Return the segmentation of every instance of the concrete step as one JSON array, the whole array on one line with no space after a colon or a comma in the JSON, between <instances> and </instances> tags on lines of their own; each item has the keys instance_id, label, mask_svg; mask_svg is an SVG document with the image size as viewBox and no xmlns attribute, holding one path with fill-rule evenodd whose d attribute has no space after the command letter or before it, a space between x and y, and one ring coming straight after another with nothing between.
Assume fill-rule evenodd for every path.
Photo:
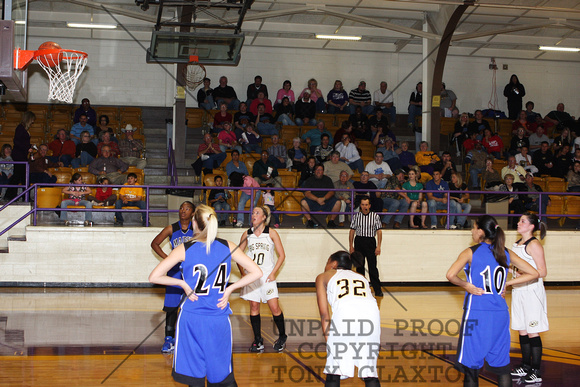
<instances>
[{"instance_id":1,"label":"concrete step","mask_svg":"<svg viewBox=\"0 0 580 387\"><path fill-rule=\"evenodd\" d=\"M145 184L148 185L169 185L170 181L170 177L166 175L162 175L156 176L146 175L145 178Z\"/></svg>"}]
</instances>

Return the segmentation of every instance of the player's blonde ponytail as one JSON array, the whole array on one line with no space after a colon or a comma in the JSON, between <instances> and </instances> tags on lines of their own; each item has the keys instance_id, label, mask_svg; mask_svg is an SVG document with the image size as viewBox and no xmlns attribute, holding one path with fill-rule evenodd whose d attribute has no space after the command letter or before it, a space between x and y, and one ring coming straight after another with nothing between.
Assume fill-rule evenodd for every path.
<instances>
[{"instance_id":1,"label":"player's blonde ponytail","mask_svg":"<svg viewBox=\"0 0 580 387\"><path fill-rule=\"evenodd\" d=\"M218 229L218 225L217 216L213 208L202 204L196 207L194 215L194 219L197 229L197 233L193 239L206 244L206 253L209 254L211 245L216 238Z\"/></svg>"}]
</instances>

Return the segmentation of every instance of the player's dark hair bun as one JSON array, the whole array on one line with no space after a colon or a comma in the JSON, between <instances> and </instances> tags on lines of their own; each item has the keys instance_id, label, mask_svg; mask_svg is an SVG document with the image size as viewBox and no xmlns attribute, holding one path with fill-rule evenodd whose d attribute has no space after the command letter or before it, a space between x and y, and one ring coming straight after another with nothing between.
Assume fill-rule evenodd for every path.
<instances>
[{"instance_id":1,"label":"player's dark hair bun","mask_svg":"<svg viewBox=\"0 0 580 387\"><path fill-rule=\"evenodd\" d=\"M346 251L342 250L341 250L334 253L330 256L330 261L334 262L335 260L337 263L337 268L340 269L344 269L348 270L352 269L352 267L351 254Z\"/></svg>"}]
</instances>

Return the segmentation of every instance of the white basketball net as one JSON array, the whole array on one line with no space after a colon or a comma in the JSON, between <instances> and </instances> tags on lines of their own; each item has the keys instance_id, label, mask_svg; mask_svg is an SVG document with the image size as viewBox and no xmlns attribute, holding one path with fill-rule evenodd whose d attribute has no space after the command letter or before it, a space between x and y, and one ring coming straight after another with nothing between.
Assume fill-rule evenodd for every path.
<instances>
[{"instance_id":1,"label":"white basketball net","mask_svg":"<svg viewBox=\"0 0 580 387\"><path fill-rule=\"evenodd\" d=\"M204 67L194 62L190 62L187 66L185 77L187 87L191 90L195 90L203 81L206 76L206 71Z\"/></svg>"},{"instance_id":2,"label":"white basketball net","mask_svg":"<svg viewBox=\"0 0 580 387\"><path fill-rule=\"evenodd\" d=\"M51 67L37 59L38 62L48 75L49 79L49 89L48 100L56 100L67 103L72 103L75 88L78 79L85 67L87 62L87 55L81 52L77 52L70 50L63 50L63 52L57 55L63 59L56 65ZM50 57L44 62L54 64Z\"/></svg>"}]
</instances>

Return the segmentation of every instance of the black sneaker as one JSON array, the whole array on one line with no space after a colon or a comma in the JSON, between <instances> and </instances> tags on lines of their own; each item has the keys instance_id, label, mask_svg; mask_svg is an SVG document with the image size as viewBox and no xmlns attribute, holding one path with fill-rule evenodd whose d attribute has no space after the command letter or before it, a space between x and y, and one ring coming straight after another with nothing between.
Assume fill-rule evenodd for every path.
<instances>
[{"instance_id":1,"label":"black sneaker","mask_svg":"<svg viewBox=\"0 0 580 387\"><path fill-rule=\"evenodd\" d=\"M117 227L121 227L123 226L123 222L121 221L115 221L114 226Z\"/></svg>"},{"instance_id":2,"label":"black sneaker","mask_svg":"<svg viewBox=\"0 0 580 387\"><path fill-rule=\"evenodd\" d=\"M535 369L531 369L522 379L523 382L528 383L535 383L542 382L542 379L539 370Z\"/></svg>"},{"instance_id":3,"label":"black sneaker","mask_svg":"<svg viewBox=\"0 0 580 387\"><path fill-rule=\"evenodd\" d=\"M306 228L314 228L315 226L315 224L313 220L311 219L307 221Z\"/></svg>"},{"instance_id":4,"label":"black sneaker","mask_svg":"<svg viewBox=\"0 0 580 387\"><path fill-rule=\"evenodd\" d=\"M337 227L336 223L332 220L330 220L327 224L327 228L333 229L337 228Z\"/></svg>"},{"instance_id":5,"label":"black sneaker","mask_svg":"<svg viewBox=\"0 0 580 387\"><path fill-rule=\"evenodd\" d=\"M513 376L517 376L522 377L526 375L531 371L531 367L528 365L522 364L511 370L511 375Z\"/></svg>"},{"instance_id":6,"label":"black sneaker","mask_svg":"<svg viewBox=\"0 0 580 387\"><path fill-rule=\"evenodd\" d=\"M280 336L275 342L273 346L274 350L278 352L282 352L285 348L286 345L287 335L283 335L285 336Z\"/></svg>"},{"instance_id":7,"label":"black sneaker","mask_svg":"<svg viewBox=\"0 0 580 387\"><path fill-rule=\"evenodd\" d=\"M263 340L262 338L257 339L259 340L254 340L249 350L250 352L257 353L263 352L264 349Z\"/></svg>"}]
</instances>

